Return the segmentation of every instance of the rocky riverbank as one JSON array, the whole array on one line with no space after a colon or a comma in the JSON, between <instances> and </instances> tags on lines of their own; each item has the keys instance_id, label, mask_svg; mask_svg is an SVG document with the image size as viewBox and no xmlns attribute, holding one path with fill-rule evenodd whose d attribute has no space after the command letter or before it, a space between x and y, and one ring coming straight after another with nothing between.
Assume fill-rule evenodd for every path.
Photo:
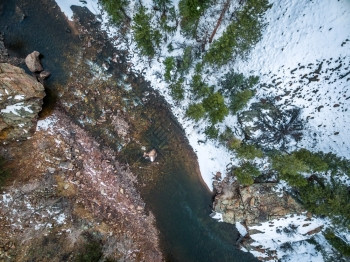
<instances>
[{"instance_id":1,"label":"rocky riverbank","mask_svg":"<svg viewBox=\"0 0 350 262\"><path fill-rule=\"evenodd\" d=\"M252 253L261 261L278 261L278 257L282 254L289 255L293 250L292 246L300 246L301 250L305 251L305 245L310 245L315 238L322 239L321 233L325 226L325 221L319 219L308 212L287 192L276 183L255 183L249 186L243 186L231 176L227 176L222 181L218 176L213 184L215 194L213 206L216 213L216 218L220 218L224 222L235 224L239 231L241 236L237 241L241 248ZM308 256L317 256L317 254L304 253ZM327 243L323 243L325 251L328 248ZM342 258L338 257L340 262Z\"/></svg>"},{"instance_id":2,"label":"rocky riverbank","mask_svg":"<svg viewBox=\"0 0 350 262\"><path fill-rule=\"evenodd\" d=\"M223 221L229 223L235 224L237 222L245 224L245 226L251 226L274 219L283 217L289 214L299 214L305 211L290 195L285 192L278 193L276 189L279 185L276 183L265 183L253 184L249 186L241 186L238 181L232 182L228 176L222 181L214 183L214 188L216 193L214 201L214 209L215 211L223 214Z\"/></svg>"},{"instance_id":3,"label":"rocky riverbank","mask_svg":"<svg viewBox=\"0 0 350 262\"><path fill-rule=\"evenodd\" d=\"M112 79L104 84L95 74L100 68L97 60L99 44L94 35L89 38L97 44L86 53L81 45L76 47L76 56L66 58L65 70L74 72L68 80L68 84L56 83L57 90L53 91L59 97L56 105L46 105L45 119L39 121L35 130L37 114L41 109L44 87L34 78L25 74L23 70L7 64L1 64L1 107L4 118L3 122L11 126L11 134L5 126L2 133L7 142L1 146L1 156L7 161L2 168L8 170L10 177L2 189L0 197L0 260L9 261L80 261L106 259L113 261L163 261L163 256L159 246L159 238L152 212L145 210L145 204L136 188L137 178L126 165L117 160L118 153L115 149L137 138L132 135L127 119L128 115L123 111L122 96L117 92L112 96L101 89L112 83ZM24 58L14 58L9 55L4 45L1 45L2 62L8 62L23 66ZM24 104L25 108L7 112L6 108L17 98L22 102L34 103L38 106ZM108 141L104 140L103 132L110 130L114 135ZM10 124L8 115L28 120L21 124L15 118ZM88 33L78 24L81 39ZM13 128L12 122L18 122L17 129ZM77 104L78 108L71 108L71 104ZM13 141L14 138L22 138L21 141ZM86 126L82 119L91 124ZM107 115L108 124L104 124ZM32 91L33 96L26 95Z\"/></svg>"},{"instance_id":4,"label":"rocky riverbank","mask_svg":"<svg viewBox=\"0 0 350 262\"><path fill-rule=\"evenodd\" d=\"M1 235L2 257L15 261L20 261L33 259L44 261L51 259L58 261L71 261L78 258L85 252L89 253L89 246L91 242L96 244L95 248L99 256L115 260L132 261L161 261L162 256L158 246L158 233L154 226L154 218L152 214L146 215L144 209L145 205L134 187L135 177L130 171L116 160L114 152L106 148L101 149L99 144L85 131L71 122L65 114L59 111L54 111L52 115L44 120L39 121L38 129L30 139L25 141L20 144L14 143L2 148L2 154L13 160L9 166L12 176L11 186L6 187L2 195L1 208ZM55 248L55 243L61 243Z\"/></svg>"}]
</instances>

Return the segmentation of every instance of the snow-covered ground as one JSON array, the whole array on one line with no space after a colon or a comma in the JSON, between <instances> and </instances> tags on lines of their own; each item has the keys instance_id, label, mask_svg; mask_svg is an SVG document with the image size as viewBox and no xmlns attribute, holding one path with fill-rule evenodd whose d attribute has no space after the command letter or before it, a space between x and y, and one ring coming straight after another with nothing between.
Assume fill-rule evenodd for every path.
<instances>
[{"instance_id":1,"label":"snow-covered ground","mask_svg":"<svg viewBox=\"0 0 350 262\"><path fill-rule=\"evenodd\" d=\"M255 96L248 105L261 99L279 97L276 103L283 111L295 106L301 109L301 118L305 124L301 141L287 145L288 149L306 148L313 151L331 152L350 159L350 108L350 0L327 0L321 1L299 0L270 0L272 6L264 16L267 25L258 44L251 50L247 57L239 58L220 68L204 68L209 71L202 76L210 85L216 85L225 73L233 69L246 75L258 75L261 82L269 86L258 88ZM158 56L151 61L141 56L132 37L132 31L115 41L116 48L129 50L133 71L142 72L145 77L166 99L172 107L174 114L184 128L190 143L197 155L202 176L208 187L212 189L212 178L218 171L225 175L226 167L234 161L232 153L223 146L206 138L203 132L207 124L204 120L196 123L185 117L185 110L191 101L187 95L182 103L175 102L170 95L168 85L159 75L163 75L165 71L163 61L168 56L182 56L183 49L177 47L185 45L199 45L193 40L185 39L178 29L173 35L169 35L166 42L162 43ZM253 239L265 248L277 248L277 257L287 261L323 261L321 254L315 250L314 246L305 241L304 231L328 223L315 219L306 228L296 223L304 220L299 217L288 217L283 220L265 224L256 228L264 233L252 235ZM297 249L292 257L287 257L285 252L279 247L283 241L283 234L276 233L280 223L288 224L297 224L298 228L295 234L296 239L293 247ZM102 12L96 0L88 0L86 4L78 0L55 0L70 20L73 15L69 5L87 6L94 14ZM222 2L207 10L200 21L199 26L214 25L220 14ZM222 131L226 125L234 129L238 127L237 117L229 115L219 127ZM109 25L106 13L102 11L103 28L112 36L119 33L117 29ZM217 39L224 31L230 20L228 16L224 19L215 37ZM189 91L189 84L194 72L192 68L186 77L185 88ZM321 233L316 238L327 249L327 244ZM131 18L134 11L134 4L132 2L127 10ZM151 11L152 1L144 0L142 2ZM170 42L175 46L174 51L170 52L167 47ZM156 28L156 13L152 19ZM178 0L172 3L177 8ZM241 134L240 130L236 130L237 136ZM235 8L233 3L230 8Z\"/></svg>"},{"instance_id":2,"label":"snow-covered ground","mask_svg":"<svg viewBox=\"0 0 350 262\"><path fill-rule=\"evenodd\" d=\"M300 261L323 261L323 257L320 251L316 250L315 246L305 241L311 237L307 233L318 228L327 226L327 221L323 219L312 218L311 219L304 215L289 215L284 218L272 220L250 228L252 230L258 230L259 233L251 234L251 238L255 241L253 245L257 247L260 246L267 250L277 250L276 255L278 259L283 259L283 261L298 261L299 258L304 258ZM256 251L251 251L257 256L267 256L266 254ZM321 233L317 233L314 237L321 239L323 237ZM329 248L326 241L322 239L322 246L326 246Z\"/></svg>"},{"instance_id":3,"label":"snow-covered ground","mask_svg":"<svg viewBox=\"0 0 350 262\"><path fill-rule=\"evenodd\" d=\"M259 75L262 82L271 83L272 78L282 83L272 88L258 90L256 97L260 98L284 94L291 91L278 103L285 106L292 105L302 108L302 119L306 120L307 124L302 141L297 146L317 151L332 152L350 159L350 114L348 110L350 103L350 2L345 0L339 1L326 0L321 2L304 0L300 1L292 1L284 0L275 2L265 15L268 25L261 40L253 49L246 60L237 61L234 66L241 72L247 74L253 73ZM322 62L322 66L316 81L309 82L303 75L317 76L313 73Z\"/></svg>"}]
</instances>

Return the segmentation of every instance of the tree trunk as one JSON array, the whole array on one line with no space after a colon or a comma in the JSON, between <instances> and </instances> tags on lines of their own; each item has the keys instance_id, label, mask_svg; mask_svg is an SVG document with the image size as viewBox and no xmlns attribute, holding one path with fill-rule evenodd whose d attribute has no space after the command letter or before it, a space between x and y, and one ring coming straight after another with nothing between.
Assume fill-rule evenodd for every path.
<instances>
[{"instance_id":1,"label":"tree trunk","mask_svg":"<svg viewBox=\"0 0 350 262\"><path fill-rule=\"evenodd\" d=\"M224 3L224 7L217 22L216 27L215 26L214 30L211 35L209 41L209 43L211 43L215 35L217 30L220 25L225 14L229 6L230 2L230 0L227 0L225 4Z\"/></svg>"}]
</instances>

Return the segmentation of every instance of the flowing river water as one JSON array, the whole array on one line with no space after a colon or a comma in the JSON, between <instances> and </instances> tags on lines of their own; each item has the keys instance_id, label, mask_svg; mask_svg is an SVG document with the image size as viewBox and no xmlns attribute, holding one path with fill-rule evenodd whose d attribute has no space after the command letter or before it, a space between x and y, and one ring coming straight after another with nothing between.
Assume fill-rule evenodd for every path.
<instances>
[{"instance_id":1,"label":"flowing river water","mask_svg":"<svg viewBox=\"0 0 350 262\"><path fill-rule=\"evenodd\" d=\"M108 139L96 128L87 129L95 136L100 137L100 141L118 152L119 159L130 166L131 170L137 175L139 181L138 186L147 207L155 216L160 233L161 247L167 261L257 261L252 255L238 250L236 244L239 234L233 225L217 222L210 218L212 199L212 194L207 189L200 178L198 166L195 155L190 147L183 131L172 114L163 98L153 92L148 83L143 80L141 75L128 75L134 91L127 99L140 101L141 94L148 92L155 94L150 96L149 101L130 110L142 110L142 116L150 123L141 134L140 141L149 148L155 148L159 151L158 163L150 163L142 159L142 155L135 144L131 142L124 148L120 149L119 145ZM20 57L24 57L33 50L37 50L43 54L42 64L53 74L46 83L48 95L45 102L46 109L52 107L55 101L54 97L59 97L57 103L64 103L65 96L60 93L60 86L64 86L70 73L67 66L68 56L74 57L75 52L82 44L79 35L72 32L65 18L53 1L49 0L36 1L30 0L0 0L0 31L4 33L5 45L8 49L10 54ZM110 73L116 81L123 77L124 64L117 68L112 68ZM88 19L89 15L79 7L76 11L82 24L87 23L92 26ZM97 63L106 59L102 51L96 58ZM105 49L109 52L116 52L111 45L107 44ZM79 112L69 112L72 118L79 116Z\"/></svg>"}]
</instances>

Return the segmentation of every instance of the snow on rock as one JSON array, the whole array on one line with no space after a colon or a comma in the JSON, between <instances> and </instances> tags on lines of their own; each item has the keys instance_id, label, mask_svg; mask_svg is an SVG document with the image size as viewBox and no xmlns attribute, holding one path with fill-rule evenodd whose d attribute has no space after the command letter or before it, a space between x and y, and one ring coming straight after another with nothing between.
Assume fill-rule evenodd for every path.
<instances>
[{"instance_id":1,"label":"snow on rock","mask_svg":"<svg viewBox=\"0 0 350 262\"><path fill-rule=\"evenodd\" d=\"M42 120L39 120L37 123L37 127L36 129L37 131L41 130L45 131L52 128L55 124L57 120L54 116L50 116Z\"/></svg>"},{"instance_id":2,"label":"snow on rock","mask_svg":"<svg viewBox=\"0 0 350 262\"><path fill-rule=\"evenodd\" d=\"M56 223L60 225L64 224L66 219L66 215L63 213L59 214L57 217L53 217L53 218L56 222Z\"/></svg>"},{"instance_id":3,"label":"snow on rock","mask_svg":"<svg viewBox=\"0 0 350 262\"><path fill-rule=\"evenodd\" d=\"M218 212L215 212L213 213L209 216L212 216L210 217L218 221L219 222L223 222L223 218L222 214Z\"/></svg>"},{"instance_id":4,"label":"snow on rock","mask_svg":"<svg viewBox=\"0 0 350 262\"><path fill-rule=\"evenodd\" d=\"M4 109L1 110L1 114L2 113L20 115L20 113L19 112L23 110L30 113L34 113L33 112L30 108L30 105L25 106L23 102L15 104L12 105L9 105Z\"/></svg>"},{"instance_id":5,"label":"snow on rock","mask_svg":"<svg viewBox=\"0 0 350 262\"><path fill-rule=\"evenodd\" d=\"M248 231L247 230L240 222L236 222L235 224L236 228L240 234L242 236L243 236L247 235Z\"/></svg>"},{"instance_id":6,"label":"snow on rock","mask_svg":"<svg viewBox=\"0 0 350 262\"><path fill-rule=\"evenodd\" d=\"M6 193L2 195L2 200L0 200L0 202L2 202L7 208L9 205L13 200L12 196L10 194Z\"/></svg>"}]
</instances>

